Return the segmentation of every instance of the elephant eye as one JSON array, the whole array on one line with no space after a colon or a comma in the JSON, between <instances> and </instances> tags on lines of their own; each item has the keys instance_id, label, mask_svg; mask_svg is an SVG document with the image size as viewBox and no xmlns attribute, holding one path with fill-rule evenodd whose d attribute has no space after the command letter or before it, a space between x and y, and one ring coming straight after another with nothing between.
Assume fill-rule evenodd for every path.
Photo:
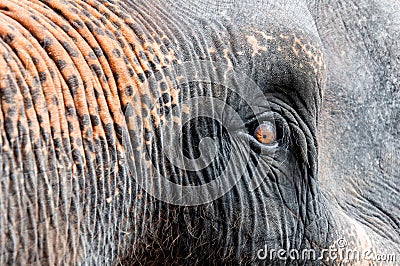
<instances>
[{"instance_id":1,"label":"elephant eye","mask_svg":"<svg viewBox=\"0 0 400 266\"><path fill-rule=\"evenodd\" d=\"M276 134L276 129L274 125L270 122L268 121L264 121L264 122L257 126L257 127L254 131L253 136L258 142L265 145L269 145L275 143L276 139L277 139Z\"/></svg>"}]
</instances>

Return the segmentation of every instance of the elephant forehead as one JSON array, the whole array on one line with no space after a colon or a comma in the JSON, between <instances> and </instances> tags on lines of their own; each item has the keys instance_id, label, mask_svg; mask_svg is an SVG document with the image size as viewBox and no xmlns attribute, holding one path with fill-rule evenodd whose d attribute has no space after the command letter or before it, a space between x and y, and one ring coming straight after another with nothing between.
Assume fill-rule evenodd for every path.
<instances>
[{"instance_id":1,"label":"elephant forehead","mask_svg":"<svg viewBox=\"0 0 400 266\"><path fill-rule=\"evenodd\" d=\"M272 52L281 53L283 56L282 61L286 64L293 63L290 61L298 61L299 63L298 68L302 69L307 67L303 65L309 65L310 69L317 75L324 74L325 66L322 51L307 37L300 33L292 33L288 32L284 33L274 33L256 30L252 30L245 36L246 42L251 46L252 52L252 57L259 55L260 57L263 53ZM276 50L272 50L273 44L276 48Z\"/></svg>"},{"instance_id":2,"label":"elephant forehead","mask_svg":"<svg viewBox=\"0 0 400 266\"><path fill-rule=\"evenodd\" d=\"M138 49L142 51L137 53L144 55L139 60L141 65L152 65L154 69L160 66L165 69L172 68L177 64L206 60L227 66L228 70L243 71L251 78L257 79L261 83L274 78L273 83L289 87L292 81L311 80L318 84L311 87L316 90L316 98L320 98L326 77L326 68L323 53L319 45L315 40L315 36L310 36L300 29L295 30L283 27L278 27L274 24L268 24L261 27L244 25L236 25L229 21L222 25L220 21L201 21L189 25L181 24L178 30L162 21L154 21L161 24L162 34L143 35ZM167 51L174 60L168 60L168 64L161 65L158 57L151 54L159 51ZM168 84L178 81L183 78L182 74L175 76L169 76ZM163 32L169 31L173 34L167 35ZM152 48L150 52L146 51L148 47Z\"/></svg>"}]
</instances>

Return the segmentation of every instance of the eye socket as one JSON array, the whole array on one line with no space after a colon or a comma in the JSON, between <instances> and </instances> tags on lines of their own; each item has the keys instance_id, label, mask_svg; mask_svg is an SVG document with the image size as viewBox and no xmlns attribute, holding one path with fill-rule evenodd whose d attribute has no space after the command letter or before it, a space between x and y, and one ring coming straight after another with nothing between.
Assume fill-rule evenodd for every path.
<instances>
[{"instance_id":1,"label":"eye socket","mask_svg":"<svg viewBox=\"0 0 400 266\"><path fill-rule=\"evenodd\" d=\"M275 143L277 139L277 134L275 126L270 122L268 121L264 121L264 122L257 126L257 127L254 131L253 136L258 142L265 145L269 145Z\"/></svg>"}]
</instances>

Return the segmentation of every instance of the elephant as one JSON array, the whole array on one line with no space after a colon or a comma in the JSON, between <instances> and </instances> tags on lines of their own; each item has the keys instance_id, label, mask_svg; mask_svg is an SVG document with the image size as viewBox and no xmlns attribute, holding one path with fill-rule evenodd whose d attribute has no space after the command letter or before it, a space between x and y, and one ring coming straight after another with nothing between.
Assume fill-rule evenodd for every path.
<instances>
[{"instance_id":1,"label":"elephant","mask_svg":"<svg viewBox=\"0 0 400 266\"><path fill-rule=\"evenodd\" d=\"M179 265L194 264L328 265L372 265L383 263L394 265L400 258L400 117L398 112L400 105L400 3L392 0L276 0L215 1L161 0L138 1L102 0L0 0L0 254L0 265L50 264L116 265L155 264Z\"/></svg>"}]
</instances>

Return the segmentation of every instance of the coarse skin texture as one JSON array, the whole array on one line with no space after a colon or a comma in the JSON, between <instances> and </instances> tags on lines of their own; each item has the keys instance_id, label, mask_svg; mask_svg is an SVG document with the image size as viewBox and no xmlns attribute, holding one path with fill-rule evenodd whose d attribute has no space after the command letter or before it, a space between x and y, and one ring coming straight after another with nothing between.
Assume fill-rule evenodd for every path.
<instances>
[{"instance_id":1,"label":"coarse skin texture","mask_svg":"<svg viewBox=\"0 0 400 266\"><path fill-rule=\"evenodd\" d=\"M354 0L206 1L30 0L0 0L0 265L15 264L62 265L210 264L341 265L341 261L287 259L283 261L276 257L257 258L259 249L313 249L319 252L343 238L349 248L361 251L371 250L376 254L395 254L400 261L400 118L398 110L400 106L400 4L395 1ZM263 91L282 140L273 148L262 145L252 138L253 125L247 126L246 138L250 139L250 159L235 166L246 170L233 189L214 201L197 206L180 206L166 203L146 193L137 181L151 179L152 165L173 182L185 185L206 183L225 170L227 158L244 147L212 120L200 118L188 124L182 122L191 109L183 104L185 99L208 95L234 106L239 115L248 123L267 114L254 114L239 100L250 95L237 95L221 84L193 81L192 75L175 75L174 67L201 61L214 62L226 65L222 78L239 69ZM185 171L173 165L164 154L166 138L162 131L167 115L174 108L173 122L181 129L186 157L197 158L202 137L212 135L218 146L218 158L202 171ZM255 190L251 189L251 180L259 178L264 180ZM351 265L374 265L372 261L362 260Z\"/></svg>"}]
</instances>

